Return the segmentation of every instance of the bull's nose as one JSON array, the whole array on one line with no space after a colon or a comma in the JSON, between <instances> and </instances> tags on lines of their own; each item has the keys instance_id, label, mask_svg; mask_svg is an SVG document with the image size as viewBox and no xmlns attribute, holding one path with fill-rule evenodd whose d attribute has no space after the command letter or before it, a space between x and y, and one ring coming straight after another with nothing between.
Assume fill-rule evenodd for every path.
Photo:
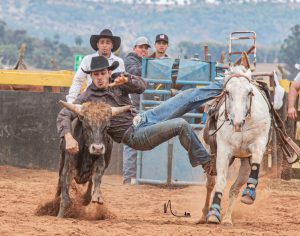
<instances>
[{"instance_id":1,"label":"bull's nose","mask_svg":"<svg viewBox=\"0 0 300 236\"><path fill-rule=\"evenodd\" d=\"M90 154L98 155L100 154L104 154L105 152L105 146L102 144L97 144L93 143L92 145L91 143L89 150Z\"/></svg>"}]
</instances>

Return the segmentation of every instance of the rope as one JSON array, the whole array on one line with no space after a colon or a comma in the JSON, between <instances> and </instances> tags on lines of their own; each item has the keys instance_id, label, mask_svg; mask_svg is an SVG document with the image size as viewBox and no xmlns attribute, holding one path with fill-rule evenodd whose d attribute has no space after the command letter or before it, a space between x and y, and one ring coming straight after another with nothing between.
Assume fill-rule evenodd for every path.
<instances>
[{"instance_id":1,"label":"rope","mask_svg":"<svg viewBox=\"0 0 300 236\"><path fill-rule=\"evenodd\" d=\"M191 217L191 214L188 212L184 212L184 214L182 215L178 215L174 214L171 208L171 200L167 200L169 201L166 203L164 203L164 213L167 213L168 207L169 207L171 214L176 217Z\"/></svg>"}]
</instances>

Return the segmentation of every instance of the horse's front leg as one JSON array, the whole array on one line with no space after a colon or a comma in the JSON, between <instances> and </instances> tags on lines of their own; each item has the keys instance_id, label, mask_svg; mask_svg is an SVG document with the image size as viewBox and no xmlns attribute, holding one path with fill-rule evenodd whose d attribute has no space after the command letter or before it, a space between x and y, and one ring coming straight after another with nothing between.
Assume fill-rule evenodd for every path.
<instances>
[{"instance_id":1,"label":"horse's front leg","mask_svg":"<svg viewBox=\"0 0 300 236\"><path fill-rule=\"evenodd\" d=\"M229 226L233 225L232 220L232 212L234 207L235 201L240 191L240 189L247 181L250 170L250 166L248 157L243 159L241 159L241 165L239 171L238 176L236 180L232 186L231 186L229 194L229 201L227 210L223 219L222 222L223 225L227 225Z\"/></svg>"},{"instance_id":2,"label":"horse's front leg","mask_svg":"<svg viewBox=\"0 0 300 236\"><path fill-rule=\"evenodd\" d=\"M206 174L207 178L206 187L207 192L206 193L206 197L205 204L202 210L202 215L199 221L195 222L198 224L202 224L206 223L206 218L209 210L209 206L210 202L211 194L215 185L215 176L213 176Z\"/></svg>"},{"instance_id":3,"label":"horse's front leg","mask_svg":"<svg viewBox=\"0 0 300 236\"><path fill-rule=\"evenodd\" d=\"M252 153L251 168L249 179L248 179L246 188L243 191L242 195L241 202L247 204L253 204L256 198L256 189L258 182L258 178L260 166L260 164L262 160L266 145L267 145L266 142L258 142L253 144L249 145L249 148Z\"/></svg>"},{"instance_id":4,"label":"horse's front leg","mask_svg":"<svg viewBox=\"0 0 300 236\"><path fill-rule=\"evenodd\" d=\"M207 215L207 222L209 223L213 223L217 224L221 222L220 210L221 208L221 201L222 195L227 183L227 178L229 166L229 160L232 155L231 151L228 149L227 144L222 142L218 142L217 159L216 163L217 171L216 186L216 190L214 194L213 201L210 209Z\"/></svg>"}]
</instances>

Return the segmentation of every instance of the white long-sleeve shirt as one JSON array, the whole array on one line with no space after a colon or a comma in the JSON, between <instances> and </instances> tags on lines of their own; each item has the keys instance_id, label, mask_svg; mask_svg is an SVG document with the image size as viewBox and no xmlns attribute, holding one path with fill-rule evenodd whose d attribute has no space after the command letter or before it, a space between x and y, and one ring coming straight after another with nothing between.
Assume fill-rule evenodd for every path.
<instances>
[{"instance_id":1,"label":"white long-sleeve shirt","mask_svg":"<svg viewBox=\"0 0 300 236\"><path fill-rule=\"evenodd\" d=\"M86 71L90 70L91 61L93 56L94 57L99 56L99 55L98 51L94 53L86 56L82 59L81 63L73 79L72 84L69 90L69 94L66 97L68 103L73 103L79 94L82 86L85 81L86 81L87 88L92 82L92 79L90 75L91 74L86 74L80 69L82 68ZM116 69L112 71L112 73L125 72L125 70L124 63L122 58L118 57L112 53L108 59L109 65L111 65L114 61L118 61L119 65Z\"/></svg>"}]
</instances>

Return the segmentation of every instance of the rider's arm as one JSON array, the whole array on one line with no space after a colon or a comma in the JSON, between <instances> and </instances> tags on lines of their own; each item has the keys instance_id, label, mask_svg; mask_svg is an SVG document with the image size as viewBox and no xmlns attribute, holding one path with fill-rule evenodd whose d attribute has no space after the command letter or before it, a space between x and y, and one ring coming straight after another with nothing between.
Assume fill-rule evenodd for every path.
<instances>
[{"instance_id":1,"label":"rider's arm","mask_svg":"<svg viewBox=\"0 0 300 236\"><path fill-rule=\"evenodd\" d=\"M135 76L130 74L126 74L127 79L128 77L128 82L122 85L121 88L124 91L128 93L135 93L140 94L144 92L146 88L147 84L140 76Z\"/></svg>"},{"instance_id":2,"label":"rider's arm","mask_svg":"<svg viewBox=\"0 0 300 236\"><path fill-rule=\"evenodd\" d=\"M74 120L77 115L69 110L65 108L63 108L59 113L57 119L56 124L57 122L57 127L58 133L61 138L65 137L65 134L70 133L71 133L71 126L72 120Z\"/></svg>"}]
</instances>

